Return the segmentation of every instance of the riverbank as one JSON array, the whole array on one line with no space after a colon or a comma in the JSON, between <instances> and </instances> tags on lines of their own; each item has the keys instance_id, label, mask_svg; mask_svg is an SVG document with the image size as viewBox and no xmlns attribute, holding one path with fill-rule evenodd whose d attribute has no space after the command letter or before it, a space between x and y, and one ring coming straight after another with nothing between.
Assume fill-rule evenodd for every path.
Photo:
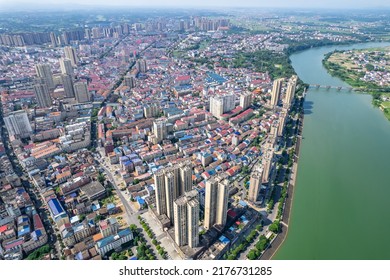
<instances>
[{"instance_id":1,"label":"riverbank","mask_svg":"<svg viewBox=\"0 0 390 280\"><path fill-rule=\"evenodd\" d=\"M299 122L297 137L297 141L295 145L294 161L292 169L287 190L287 196L286 198L280 225L281 225L280 231L276 237L264 252L259 259L262 260L268 260L272 259L274 255L278 252L279 248L282 246L288 235L288 227L290 223L290 219L293 202L294 197L294 193L296 185L296 181L298 169L298 164L301 142L302 138L302 134L304 122L304 115L302 111L302 113Z\"/></svg>"},{"instance_id":2,"label":"riverbank","mask_svg":"<svg viewBox=\"0 0 390 280\"><path fill-rule=\"evenodd\" d=\"M366 49L349 51L334 51L326 54L324 59L322 60L322 64L330 75L340 79L351 86L357 92L372 94L372 104L380 109L385 115L388 120L390 120L390 86L384 86L380 84L388 85L390 81L381 73L390 71L390 64L389 47L385 48ZM369 79L375 79L374 82L367 80ZM387 63L383 63L383 61L388 61Z\"/></svg>"}]
</instances>

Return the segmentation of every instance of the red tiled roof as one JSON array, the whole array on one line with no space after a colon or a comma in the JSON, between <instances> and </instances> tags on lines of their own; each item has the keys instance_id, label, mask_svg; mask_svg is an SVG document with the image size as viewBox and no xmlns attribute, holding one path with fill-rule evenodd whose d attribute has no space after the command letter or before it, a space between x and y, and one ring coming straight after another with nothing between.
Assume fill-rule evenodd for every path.
<instances>
[{"instance_id":1,"label":"red tiled roof","mask_svg":"<svg viewBox=\"0 0 390 280\"><path fill-rule=\"evenodd\" d=\"M33 217L34 228L37 229L43 229L44 227L42 222L38 214L35 214Z\"/></svg>"},{"instance_id":2,"label":"red tiled roof","mask_svg":"<svg viewBox=\"0 0 390 280\"><path fill-rule=\"evenodd\" d=\"M5 225L3 226L1 226L0 229L0 233L2 233L6 231L7 230L7 226Z\"/></svg>"},{"instance_id":3,"label":"red tiled roof","mask_svg":"<svg viewBox=\"0 0 390 280\"><path fill-rule=\"evenodd\" d=\"M180 76L175 79L178 81L182 81L191 79L190 78L190 76L188 75L184 75L186 76Z\"/></svg>"}]
</instances>

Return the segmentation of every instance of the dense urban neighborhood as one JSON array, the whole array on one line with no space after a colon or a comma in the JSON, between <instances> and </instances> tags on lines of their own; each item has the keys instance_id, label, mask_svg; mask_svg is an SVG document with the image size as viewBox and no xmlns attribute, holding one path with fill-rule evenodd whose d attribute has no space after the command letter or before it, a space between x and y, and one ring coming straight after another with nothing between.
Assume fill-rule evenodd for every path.
<instances>
[{"instance_id":1,"label":"dense urban neighborhood","mask_svg":"<svg viewBox=\"0 0 390 280\"><path fill-rule=\"evenodd\" d=\"M1 91L0 150L0 258L9 260L22 259L53 259L80 260L99 259L126 260L197 259L201 260L270 258L272 252L264 253L274 241L271 251L276 249L285 237L292 197L296 175L303 120L303 104L307 86L299 78L290 64L288 54L311 46L356 42L374 39L364 33L364 28L373 28L373 23L358 23L354 26L321 23L321 31L293 17L272 17L260 22L249 14L237 16L216 14L186 15L167 17L146 17L138 21L113 16L103 20L86 21L79 27L62 26L56 29L17 31L8 26L0 34L0 87ZM376 63L362 79L371 80L379 75ZM354 54L355 59L366 62L367 56ZM388 83L388 76L382 75L380 83Z\"/></svg>"}]
</instances>

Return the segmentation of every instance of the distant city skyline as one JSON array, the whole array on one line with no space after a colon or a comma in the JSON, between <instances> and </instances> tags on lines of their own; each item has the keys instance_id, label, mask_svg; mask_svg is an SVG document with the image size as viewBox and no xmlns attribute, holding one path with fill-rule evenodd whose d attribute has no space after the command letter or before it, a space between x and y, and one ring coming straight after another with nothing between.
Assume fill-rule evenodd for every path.
<instances>
[{"instance_id":1,"label":"distant city skyline","mask_svg":"<svg viewBox=\"0 0 390 280\"><path fill-rule=\"evenodd\" d=\"M215 0L211 1L207 0L199 0L195 2L185 2L178 0L165 0L161 1L157 0L148 0L140 2L136 2L123 0L113 0L109 2L102 0L86 0L81 3L78 3L73 0L64 0L59 3L54 1L44 0L35 1L33 0L0 0L0 8L6 9L8 7L40 8L44 7L48 8L53 7L66 7L71 8L69 5L77 7L82 6L109 6L116 7L120 6L137 7L192 7L241 7L294 8L318 8L343 9L374 8L383 7L390 8L390 2L382 0L373 0L369 1L365 0L347 0L341 1L335 0L319 1L297 0L293 1L285 0L272 1L258 0L243 0L238 2L231 0Z\"/></svg>"}]
</instances>

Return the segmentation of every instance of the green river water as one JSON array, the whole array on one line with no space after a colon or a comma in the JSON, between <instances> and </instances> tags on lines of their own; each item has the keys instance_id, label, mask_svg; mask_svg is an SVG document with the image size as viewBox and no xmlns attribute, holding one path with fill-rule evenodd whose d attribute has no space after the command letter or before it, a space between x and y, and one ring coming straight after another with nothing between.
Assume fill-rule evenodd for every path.
<instances>
[{"instance_id":1,"label":"green river water","mask_svg":"<svg viewBox=\"0 0 390 280\"><path fill-rule=\"evenodd\" d=\"M305 102L305 116L297 178L290 223L286 240L273 259L390 259L390 123L379 109L372 107L371 96L343 91L320 89L313 89L308 90ZM321 64L324 54L336 49L368 48L389 45L380 43L368 43L342 47L338 46L311 49L291 56L292 65L301 79L306 83L336 86L349 86L340 80L330 76Z\"/></svg>"}]
</instances>

